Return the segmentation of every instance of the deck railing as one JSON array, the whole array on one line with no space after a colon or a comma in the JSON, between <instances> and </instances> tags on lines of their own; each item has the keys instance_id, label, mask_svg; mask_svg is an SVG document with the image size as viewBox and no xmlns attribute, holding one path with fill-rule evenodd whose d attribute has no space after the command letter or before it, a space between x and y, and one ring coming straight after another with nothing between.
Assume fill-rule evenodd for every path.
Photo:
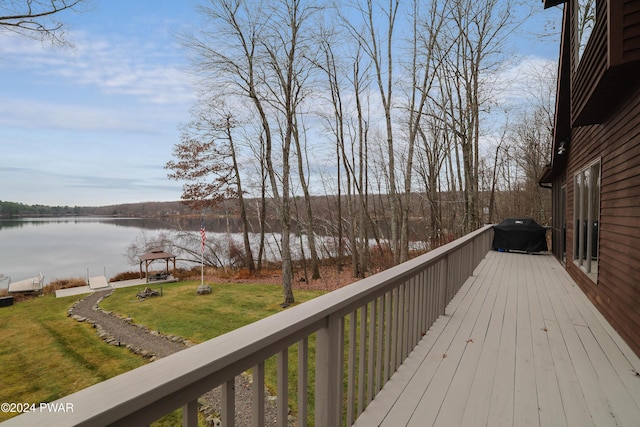
<instances>
[{"instance_id":1,"label":"deck railing","mask_svg":"<svg viewBox=\"0 0 640 427\"><path fill-rule=\"evenodd\" d=\"M147 425L178 408L183 407L183 426L198 426L198 398L219 385L222 389L222 425L229 427L235 424L234 377L248 370L252 370L252 414L254 426L264 426L265 388L265 360L277 355L277 422L280 427L288 424L288 352L293 345L298 348L297 426L308 426L308 401L310 382L316 382L313 405L315 426L351 426L418 343L489 250L492 237L491 225L481 229L419 257L297 306L62 398L49 407L8 420L6 425L35 426L66 426ZM315 334L315 373L309 372L309 339ZM52 411L51 408L65 408L73 411Z\"/></svg>"}]
</instances>

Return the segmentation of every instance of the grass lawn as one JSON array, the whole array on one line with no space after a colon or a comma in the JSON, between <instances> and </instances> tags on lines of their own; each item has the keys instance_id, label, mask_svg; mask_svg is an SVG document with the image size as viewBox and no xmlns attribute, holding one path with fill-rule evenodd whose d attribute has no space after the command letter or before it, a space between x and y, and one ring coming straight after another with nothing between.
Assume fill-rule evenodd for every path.
<instances>
[{"instance_id":1,"label":"grass lawn","mask_svg":"<svg viewBox=\"0 0 640 427\"><path fill-rule=\"evenodd\" d=\"M131 317L134 322L165 334L174 334L198 343L215 337L284 310L279 305L282 300L282 287L278 285L252 284L212 284L213 292L207 295L196 295L196 290L200 282L194 281L162 285L162 297L153 297L141 302L136 299L136 294L142 290L144 286L119 289L110 296L102 301L100 305L103 309ZM291 409L297 413L297 346L289 348L289 388ZM265 381L271 393L275 395L276 377L276 361L274 356L265 362L266 377ZM297 303L305 302L325 293L325 291L310 291L296 290L295 295ZM309 339L309 358L310 374L313 375L315 363L315 335ZM314 388L310 387L310 402L312 402ZM159 291L160 284L152 288ZM313 384L314 377L308 380Z\"/></svg>"},{"instance_id":2,"label":"grass lawn","mask_svg":"<svg viewBox=\"0 0 640 427\"><path fill-rule=\"evenodd\" d=\"M178 335L197 343L205 341L284 310L279 305L282 301L282 285L248 284L212 284L213 292L207 295L195 295L200 281L190 281L151 286L158 291L162 285L162 297L154 297L141 301L136 300L136 295L145 285L119 289L101 302L100 307L106 310L132 317L133 322L144 325L154 330L158 330L162 333ZM297 290L294 295L298 303L307 301L325 293L324 291L307 291Z\"/></svg>"},{"instance_id":3,"label":"grass lawn","mask_svg":"<svg viewBox=\"0 0 640 427\"><path fill-rule=\"evenodd\" d=\"M26 402L35 403L52 401L145 364L146 360L121 347L107 345L98 336L90 324L77 322L67 316L67 309L83 296L56 299L53 295L47 295L0 309L0 365L3 369L0 384L0 402ZM283 310L279 305L282 300L281 285L213 284L213 294L197 296L196 291L199 281L162 284L163 297L150 298L140 303L135 296L144 286L118 289L100 304L103 309L132 317L133 321L165 334L178 335L197 343L202 342ZM295 346L289 350L290 389L291 407L296 412L295 396L297 384L297 350ZM274 392L276 370L274 357L266 362L266 381L270 390ZM297 290L295 294L297 302L303 302L322 295L325 291L306 291ZM180 409L154 425L169 426L180 422ZM315 364L315 344L313 336L309 344L310 350L309 365ZM13 414L0 413L0 422Z\"/></svg>"},{"instance_id":4,"label":"grass lawn","mask_svg":"<svg viewBox=\"0 0 640 427\"><path fill-rule=\"evenodd\" d=\"M53 295L47 295L0 309L0 364L1 368L0 391L0 402L21 402L36 403L52 401L145 364L145 360L123 348L107 345L98 338L95 330L88 323L80 323L67 317L67 309L80 298L77 297L58 299ZM16 414L0 413L0 421Z\"/></svg>"}]
</instances>

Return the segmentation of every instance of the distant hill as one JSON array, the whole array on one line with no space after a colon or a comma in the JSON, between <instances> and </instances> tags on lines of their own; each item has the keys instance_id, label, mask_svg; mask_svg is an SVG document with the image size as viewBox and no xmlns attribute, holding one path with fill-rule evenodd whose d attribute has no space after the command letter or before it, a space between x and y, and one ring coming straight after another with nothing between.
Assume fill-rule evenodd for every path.
<instances>
[{"instance_id":1,"label":"distant hill","mask_svg":"<svg viewBox=\"0 0 640 427\"><path fill-rule=\"evenodd\" d=\"M4 218L34 216L84 216L86 215L152 217L174 215L187 215L197 213L179 201L167 202L148 202L121 204L95 207L67 206L63 206L29 205L21 203L5 201L0 201L0 217Z\"/></svg>"}]
</instances>

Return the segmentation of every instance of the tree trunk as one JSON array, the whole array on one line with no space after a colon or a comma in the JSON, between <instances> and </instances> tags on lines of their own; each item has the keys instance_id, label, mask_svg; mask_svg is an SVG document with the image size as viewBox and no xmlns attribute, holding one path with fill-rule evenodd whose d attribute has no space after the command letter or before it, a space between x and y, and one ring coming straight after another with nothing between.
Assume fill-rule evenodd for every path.
<instances>
[{"instance_id":1,"label":"tree trunk","mask_svg":"<svg viewBox=\"0 0 640 427\"><path fill-rule=\"evenodd\" d=\"M313 215L311 203L311 197L305 173L303 152L300 141L300 134L298 130L297 119L293 128L293 141L295 142L298 164L298 172L301 186L303 190L305 205L306 217L307 215L306 225L307 239L310 252L310 257L312 274L311 277L314 281L320 278L319 263L316 244Z\"/></svg>"}]
</instances>

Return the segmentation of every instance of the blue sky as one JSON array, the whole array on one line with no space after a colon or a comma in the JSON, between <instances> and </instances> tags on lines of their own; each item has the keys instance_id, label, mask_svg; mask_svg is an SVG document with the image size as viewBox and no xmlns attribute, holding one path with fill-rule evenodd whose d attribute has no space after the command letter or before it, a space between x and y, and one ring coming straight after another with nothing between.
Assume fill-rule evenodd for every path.
<instances>
[{"instance_id":1,"label":"blue sky","mask_svg":"<svg viewBox=\"0 0 640 427\"><path fill-rule=\"evenodd\" d=\"M189 110L195 100L195 89L184 49L175 38L176 34L188 30L199 20L192 0L94 1L84 13L60 16L68 26L68 37L76 46L72 49L54 48L26 38L0 33L0 174L0 200L31 204L92 206L134 202L179 200L181 193L181 183L169 180L164 165L170 160L173 147L179 140L179 126L189 120ZM523 36L519 43L521 55L555 59L558 51L556 40L539 41L532 36ZM527 25L531 32L550 16L559 18L559 11L543 12L541 3L539 13Z\"/></svg>"},{"instance_id":2,"label":"blue sky","mask_svg":"<svg viewBox=\"0 0 640 427\"><path fill-rule=\"evenodd\" d=\"M0 199L31 204L83 206L145 201L179 200L182 184L168 180L164 165L170 159L173 146L179 139L179 126L189 119L189 110L194 100L194 91L183 50L174 37L195 19L191 2L167 0L150 1L114 2L94 1L86 12L62 16L69 29L68 37L74 44L75 48L54 48L23 37L9 37L6 33L0 34L0 77L3 89L0 93Z\"/></svg>"}]
</instances>

